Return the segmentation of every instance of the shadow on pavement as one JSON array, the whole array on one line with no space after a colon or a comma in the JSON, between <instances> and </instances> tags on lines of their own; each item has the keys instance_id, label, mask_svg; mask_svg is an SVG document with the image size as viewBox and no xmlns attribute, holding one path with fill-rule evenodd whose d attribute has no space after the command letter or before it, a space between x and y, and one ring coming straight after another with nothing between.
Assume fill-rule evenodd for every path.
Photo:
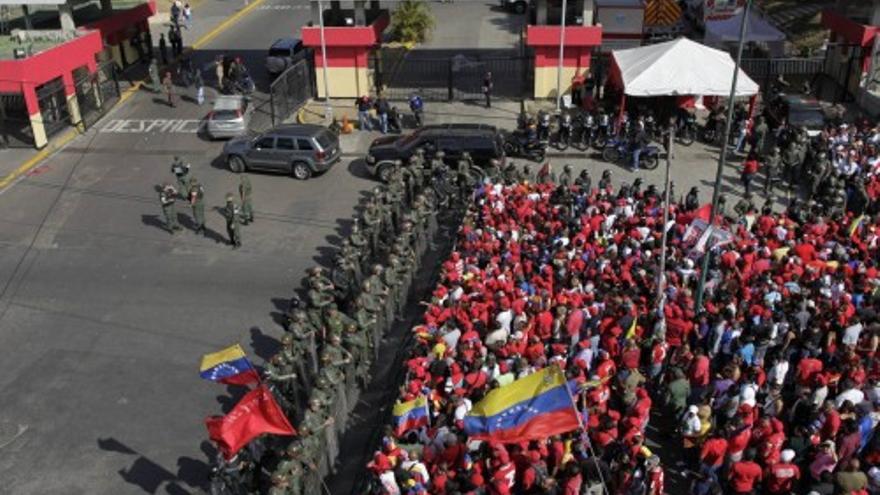
<instances>
[{"instance_id":1,"label":"shadow on pavement","mask_svg":"<svg viewBox=\"0 0 880 495\"><path fill-rule=\"evenodd\" d=\"M270 360L272 356L278 352L281 346L279 340L272 336L265 333L258 327L250 327L251 341L251 347L256 355L266 362Z\"/></svg>"},{"instance_id":2,"label":"shadow on pavement","mask_svg":"<svg viewBox=\"0 0 880 495\"><path fill-rule=\"evenodd\" d=\"M128 483L137 486L145 492L151 494L159 493L163 485L165 494L173 495L194 493L194 489L205 488L207 483L209 468L205 462L187 457L180 457L177 462L177 472L174 473L153 461L113 437L97 439L97 445L100 450L130 456L136 456L128 467L117 471L121 478ZM208 442L202 442L201 448L209 458L213 455L213 450Z\"/></svg>"}]
</instances>

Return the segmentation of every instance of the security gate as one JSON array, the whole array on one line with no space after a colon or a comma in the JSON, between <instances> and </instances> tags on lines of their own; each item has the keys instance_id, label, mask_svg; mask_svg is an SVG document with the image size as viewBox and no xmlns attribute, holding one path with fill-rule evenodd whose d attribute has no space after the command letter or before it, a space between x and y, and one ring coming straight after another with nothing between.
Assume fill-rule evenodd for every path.
<instances>
[{"instance_id":1,"label":"security gate","mask_svg":"<svg viewBox=\"0 0 880 495\"><path fill-rule=\"evenodd\" d=\"M40 86L36 89L36 93L40 109L45 132L47 137L51 137L70 125L70 117L65 94L63 81L60 77Z\"/></svg>"},{"instance_id":2,"label":"security gate","mask_svg":"<svg viewBox=\"0 0 880 495\"><path fill-rule=\"evenodd\" d=\"M34 145L34 139L29 116L23 94L17 93L15 94L0 94L0 149L5 148L32 148Z\"/></svg>"},{"instance_id":3,"label":"security gate","mask_svg":"<svg viewBox=\"0 0 880 495\"><path fill-rule=\"evenodd\" d=\"M520 55L520 51L490 50L470 50L454 51L414 50L399 60L388 60L381 51L373 56L372 65L377 93L382 92L387 99L396 100L407 99L411 93L419 93L424 100L432 101L475 100L483 98L482 84L485 73L491 72L493 83L492 97L517 99L528 97L533 90L533 58L530 54Z\"/></svg>"},{"instance_id":4,"label":"security gate","mask_svg":"<svg viewBox=\"0 0 880 495\"><path fill-rule=\"evenodd\" d=\"M76 80L76 94L79 105L83 125L88 129L94 125L118 102L120 95L120 90L116 74L115 66L111 63L100 64L95 73L89 74L86 69Z\"/></svg>"}]
</instances>

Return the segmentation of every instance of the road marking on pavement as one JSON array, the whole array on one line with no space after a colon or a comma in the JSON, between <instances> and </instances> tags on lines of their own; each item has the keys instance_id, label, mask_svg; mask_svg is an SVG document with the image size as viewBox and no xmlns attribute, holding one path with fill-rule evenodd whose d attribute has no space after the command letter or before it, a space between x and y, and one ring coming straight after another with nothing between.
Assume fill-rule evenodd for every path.
<instances>
[{"instance_id":1,"label":"road marking on pavement","mask_svg":"<svg viewBox=\"0 0 880 495\"><path fill-rule=\"evenodd\" d=\"M105 123L99 132L104 133L154 134L159 133L173 133L194 134L198 132L201 125L201 119L114 119Z\"/></svg>"},{"instance_id":2,"label":"road marking on pavement","mask_svg":"<svg viewBox=\"0 0 880 495\"><path fill-rule=\"evenodd\" d=\"M204 35L191 46L192 50L198 49L208 43L240 19L252 11L258 8L263 4L265 0L255 0L246 7L237 12L225 20L220 24Z\"/></svg>"},{"instance_id":3,"label":"road marking on pavement","mask_svg":"<svg viewBox=\"0 0 880 495\"><path fill-rule=\"evenodd\" d=\"M14 181L21 177L38 164L55 153L73 140L80 133L76 128L72 128L55 139L51 143L0 180L0 193ZM187 51L191 51L200 48L208 43L240 19L263 4L265 0L254 0L251 4L235 13L201 37ZM139 81L123 93L113 110L117 109L140 89L144 82Z\"/></svg>"},{"instance_id":4,"label":"road marking on pavement","mask_svg":"<svg viewBox=\"0 0 880 495\"><path fill-rule=\"evenodd\" d=\"M302 5L280 4L264 4L259 7L259 10L305 10L311 7L308 5Z\"/></svg>"}]
</instances>

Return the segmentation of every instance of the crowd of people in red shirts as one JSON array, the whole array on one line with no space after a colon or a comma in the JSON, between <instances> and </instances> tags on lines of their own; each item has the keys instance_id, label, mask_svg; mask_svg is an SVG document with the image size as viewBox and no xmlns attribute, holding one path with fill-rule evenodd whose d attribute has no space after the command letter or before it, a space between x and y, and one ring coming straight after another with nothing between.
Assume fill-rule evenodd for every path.
<instances>
[{"instance_id":1,"label":"crowd of people in red shirts","mask_svg":"<svg viewBox=\"0 0 880 495\"><path fill-rule=\"evenodd\" d=\"M866 215L819 216L801 206L776 214L768 208L720 219L724 243L712 246L701 309L695 305L706 238L693 230L707 209L673 203L667 227L666 283L662 298L658 298L659 262L664 228L662 195L634 184L615 190L607 180L588 191L577 185L533 184L483 185L475 194L424 315L424 323L413 329L415 339L398 399L402 402L428 396L430 425L395 435L390 427L368 467L373 476L372 494L661 494L668 490L663 468L687 473L684 489L697 494L880 494L880 438L873 435L880 413L880 364L873 358L880 342L879 217L873 193ZM464 417L487 392L553 364L564 369L584 428L546 439L510 444L469 439L463 430ZM660 451L645 444L649 432L654 440L684 447ZM663 423L663 433L647 427L652 421Z\"/></svg>"}]
</instances>

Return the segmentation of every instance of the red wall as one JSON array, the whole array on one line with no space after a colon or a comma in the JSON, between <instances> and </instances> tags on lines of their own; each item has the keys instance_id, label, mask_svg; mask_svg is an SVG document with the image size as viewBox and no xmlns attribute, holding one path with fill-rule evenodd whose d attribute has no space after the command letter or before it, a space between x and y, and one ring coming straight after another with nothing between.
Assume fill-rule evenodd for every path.
<instances>
[{"instance_id":1,"label":"red wall","mask_svg":"<svg viewBox=\"0 0 880 495\"><path fill-rule=\"evenodd\" d=\"M126 31L133 26L139 26L140 30L144 31L148 30L147 20L157 12L156 0L149 0L149 2L88 24L84 27L100 31L102 39L106 40L107 43L114 45L129 37Z\"/></svg>"},{"instance_id":2,"label":"red wall","mask_svg":"<svg viewBox=\"0 0 880 495\"><path fill-rule=\"evenodd\" d=\"M67 42L24 59L14 60L0 60L0 91L16 93L21 92L22 83L38 86L82 66L88 66L91 71L95 70L95 55L102 51L103 45L99 31L91 31Z\"/></svg>"},{"instance_id":3,"label":"red wall","mask_svg":"<svg viewBox=\"0 0 880 495\"><path fill-rule=\"evenodd\" d=\"M366 67L369 50L380 42L382 33L389 24L388 15L382 15L369 26L335 27L325 27L325 43L327 47L326 67ZM302 39L304 45L315 49L315 67L324 67L325 58L321 49L321 42L320 27L302 27Z\"/></svg>"}]
</instances>

